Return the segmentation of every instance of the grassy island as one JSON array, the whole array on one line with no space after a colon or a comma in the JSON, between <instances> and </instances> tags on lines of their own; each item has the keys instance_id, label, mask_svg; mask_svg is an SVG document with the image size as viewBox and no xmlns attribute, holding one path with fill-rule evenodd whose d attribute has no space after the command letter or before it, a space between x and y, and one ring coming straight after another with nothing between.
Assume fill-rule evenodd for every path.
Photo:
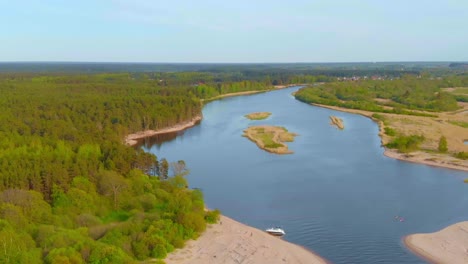
<instances>
[{"instance_id":1,"label":"grassy island","mask_svg":"<svg viewBox=\"0 0 468 264\"><path fill-rule=\"evenodd\" d=\"M263 120L269 117L272 114L269 112L255 112L253 113L252 113L245 115L245 117L251 120Z\"/></svg>"},{"instance_id":2,"label":"grassy island","mask_svg":"<svg viewBox=\"0 0 468 264\"><path fill-rule=\"evenodd\" d=\"M331 123L330 124L335 126L341 130L345 129L344 128L343 120L342 119L335 116L330 116Z\"/></svg>"},{"instance_id":3,"label":"grassy island","mask_svg":"<svg viewBox=\"0 0 468 264\"><path fill-rule=\"evenodd\" d=\"M243 136L247 137L252 141L256 143L260 148L272 153L279 154L289 154L293 153L284 142L294 142L294 137L298 134L288 132L287 128L275 126L265 126L252 126L245 130Z\"/></svg>"}]
</instances>

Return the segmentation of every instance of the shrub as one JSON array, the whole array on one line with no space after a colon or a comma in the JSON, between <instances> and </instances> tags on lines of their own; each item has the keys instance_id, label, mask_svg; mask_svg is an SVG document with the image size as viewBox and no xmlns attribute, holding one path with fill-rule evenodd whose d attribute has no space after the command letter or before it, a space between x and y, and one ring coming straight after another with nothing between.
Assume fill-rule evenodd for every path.
<instances>
[{"instance_id":1,"label":"shrub","mask_svg":"<svg viewBox=\"0 0 468 264\"><path fill-rule=\"evenodd\" d=\"M384 130L385 130L385 134L389 135L390 136L394 136L396 135L396 131L392 128L388 127L385 127Z\"/></svg>"},{"instance_id":2,"label":"shrub","mask_svg":"<svg viewBox=\"0 0 468 264\"><path fill-rule=\"evenodd\" d=\"M424 141L424 136L411 135L409 136L403 136L397 137L392 141L386 145L386 147L394 149L398 149L399 152L407 153L419 149L419 145Z\"/></svg>"},{"instance_id":3,"label":"shrub","mask_svg":"<svg viewBox=\"0 0 468 264\"><path fill-rule=\"evenodd\" d=\"M220 211L217 209L214 210L205 212L205 217L204 217L206 222L210 224L212 224L217 223L220 217Z\"/></svg>"},{"instance_id":4,"label":"shrub","mask_svg":"<svg viewBox=\"0 0 468 264\"><path fill-rule=\"evenodd\" d=\"M384 121L385 117L384 116L380 114L375 113L371 115L373 116L372 117L379 120Z\"/></svg>"},{"instance_id":5,"label":"shrub","mask_svg":"<svg viewBox=\"0 0 468 264\"><path fill-rule=\"evenodd\" d=\"M447 142L447 138L446 140L445 136L441 136L439 142L438 149L439 151L444 153L448 151Z\"/></svg>"},{"instance_id":6,"label":"shrub","mask_svg":"<svg viewBox=\"0 0 468 264\"><path fill-rule=\"evenodd\" d=\"M455 156L455 157L460 159L467 160L468 158L468 152L458 152Z\"/></svg>"}]
</instances>

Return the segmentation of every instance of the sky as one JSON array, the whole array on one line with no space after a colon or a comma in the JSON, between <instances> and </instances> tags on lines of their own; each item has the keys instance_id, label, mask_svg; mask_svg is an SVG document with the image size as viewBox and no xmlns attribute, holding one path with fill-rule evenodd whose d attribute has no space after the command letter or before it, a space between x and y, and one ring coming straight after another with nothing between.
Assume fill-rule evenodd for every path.
<instances>
[{"instance_id":1,"label":"sky","mask_svg":"<svg viewBox=\"0 0 468 264\"><path fill-rule=\"evenodd\" d=\"M96 62L142 62L231 63L308 62L361 62L396 61L468 61L468 0L233 0L165 0L0 0L0 61L73 61Z\"/></svg>"}]
</instances>

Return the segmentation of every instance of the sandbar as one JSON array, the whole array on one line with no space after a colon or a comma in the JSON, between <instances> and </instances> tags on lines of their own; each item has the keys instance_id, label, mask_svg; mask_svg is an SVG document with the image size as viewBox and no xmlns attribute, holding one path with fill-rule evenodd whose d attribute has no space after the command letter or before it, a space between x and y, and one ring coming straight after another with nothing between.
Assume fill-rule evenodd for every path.
<instances>
[{"instance_id":1,"label":"sandbar","mask_svg":"<svg viewBox=\"0 0 468 264\"><path fill-rule=\"evenodd\" d=\"M335 116L330 116L330 119L331 123L329 124L336 126L338 129L343 130L344 128L343 120L342 119Z\"/></svg>"}]
</instances>

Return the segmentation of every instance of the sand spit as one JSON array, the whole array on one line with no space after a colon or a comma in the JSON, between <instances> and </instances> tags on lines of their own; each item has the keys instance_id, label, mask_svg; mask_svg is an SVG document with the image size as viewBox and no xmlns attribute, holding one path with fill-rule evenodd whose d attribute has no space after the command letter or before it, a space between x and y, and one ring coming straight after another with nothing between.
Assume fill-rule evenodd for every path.
<instances>
[{"instance_id":1,"label":"sand spit","mask_svg":"<svg viewBox=\"0 0 468 264\"><path fill-rule=\"evenodd\" d=\"M462 264L468 263L468 221L455 224L436 232L425 234L416 234L410 235L404 238L404 243L411 251L420 256L433 263Z\"/></svg>"},{"instance_id":2,"label":"sand spit","mask_svg":"<svg viewBox=\"0 0 468 264\"><path fill-rule=\"evenodd\" d=\"M341 130L345 129L344 128L343 120L342 119L335 116L331 116L329 117L330 119L330 124L335 126Z\"/></svg>"},{"instance_id":3,"label":"sand spit","mask_svg":"<svg viewBox=\"0 0 468 264\"><path fill-rule=\"evenodd\" d=\"M184 130L191 127L195 125L202 120L202 116L197 116L188 121L184 122L183 122L173 126L164 128L163 129L153 130L149 130L143 131L128 135L125 139L125 144L131 146L137 145L138 141L136 140L140 139L153 136L158 134L162 134L176 132Z\"/></svg>"},{"instance_id":4,"label":"sand spit","mask_svg":"<svg viewBox=\"0 0 468 264\"><path fill-rule=\"evenodd\" d=\"M318 264L327 263L324 259L300 246L288 242L280 238L272 236L258 229L245 225L222 215L219 223L211 226L196 240L189 241L185 247L169 254L165 261L168 264L213 264L217 263L230 264L236 264L240 263L249 264L261 264L265 263L274 264L278 263L312 264L316 263Z\"/></svg>"}]
</instances>

